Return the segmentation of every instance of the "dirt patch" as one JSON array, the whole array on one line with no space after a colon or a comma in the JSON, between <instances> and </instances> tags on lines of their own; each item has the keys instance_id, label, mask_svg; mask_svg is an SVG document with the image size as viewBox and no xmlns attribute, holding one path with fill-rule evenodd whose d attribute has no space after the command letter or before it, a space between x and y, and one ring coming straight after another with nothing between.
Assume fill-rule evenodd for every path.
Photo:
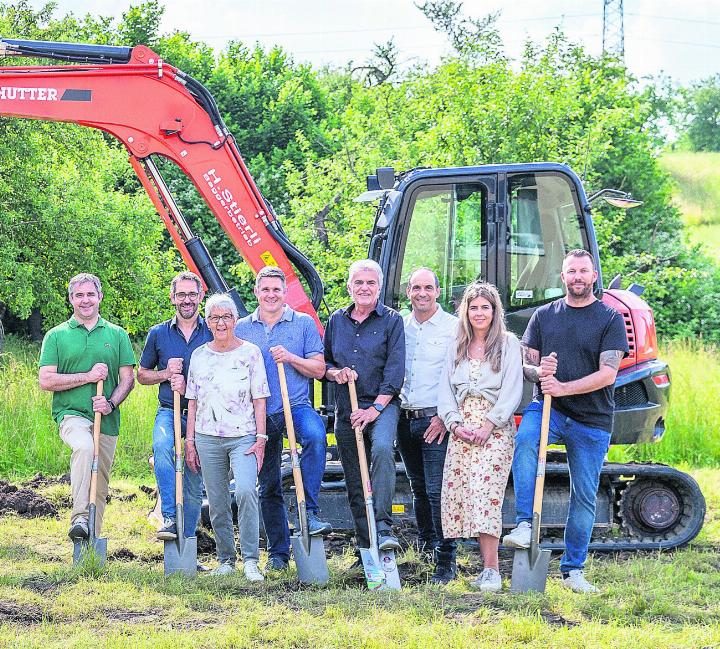
<instances>
[{"instance_id":1,"label":"dirt patch","mask_svg":"<svg viewBox=\"0 0 720 649\"><path fill-rule=\"evenodd\" d=\"M580 623L575 621L566 619L563 616L546 611L542 611L540 615L544 622L553 626L563 626L569 628L571 628L578 625Z\"/></svg>"},{"instance_id":2,"label":"dirt patch","mask_svg":"<svg viewBox=\"0 0 720 649\"><path fill-rule=\"evenodd\" d=\"M0 480L0 514L8 512L14 512L26 518L33 518L47 516L57 517L58 513L56 508L49 500L30 489L26 488L19 488L4 480Z\"/></svg>"},{"instance_id":3,"label":"dirt patch","mask_svg":"<svg viewBox=\"0 0 720 649\"><path fill-rule=\"evenodd\" d=\"M0 601L0 622L11 622L24 625L39 624L50 617L43 612L41 608L36 606L25 604L20 605L14 602Z\"/></svg>"},{"instance_id":4,"label":"dirt patch","mask_svg":"<svg viewBox=\"0 0 720 649\"><path fill-rule=\"evenodd\" d=\"M156 494L156 488L145 485L141 485L139 488L142 492L146 494L151 496L155 496Z\"/></svg>"},{"instance_id":5,"label":"dirt patch","mask_svg":"<svg viewBox=\"0 0 720 649\"><path fill-rule=\"evenodd\" d=\"M162 619L162 615L160 611L152 609L144 611L135 611L124 609L116 609L108 610L106 609L104 613L108 621L113 622L123 622L133 624L137 624L157 622Z\"/></svg>"},{"instance_id":6,"label":"dirt patch","mask_svg":"<svg viewBox=\"0 0 720 649\"><path fill-rule=\"evenodd\" d=\"M46 476L39 471L33 478L21 484L24 487L34 489L59 484L70 484L70 474L65 474L58 477L50 476Z\"/></svg>"},{"instance_id":7,"label":"dirt patch","mask_svg":"<svg viewBox=\"0 0 720 649\"><path fill-rule=\"evenodd\" d=\"M216 544L214 538L204 530L198 527L196 531L197 545L197 551L198 555L211 555L215 553L216 549Z\"/></svg>"}]
</instances>

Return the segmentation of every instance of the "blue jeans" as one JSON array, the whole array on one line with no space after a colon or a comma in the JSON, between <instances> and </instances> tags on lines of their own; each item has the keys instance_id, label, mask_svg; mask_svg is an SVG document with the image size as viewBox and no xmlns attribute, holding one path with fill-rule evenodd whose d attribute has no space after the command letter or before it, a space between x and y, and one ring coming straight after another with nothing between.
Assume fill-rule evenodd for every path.
<instances>
[{"instance_id":1,"label":"blue jeans","mask_svg":"<svg viewBox=\"0 0 720 649\"><path fill-rule=\"evenodd\" d=\"M160 407L157 412L153 429L153 443L154 469L161 500L162 517L175 520L176 515L175 492L174 416L172 409ZM203 481L201 473L194 473L184 464L183 479L184 523L184 537L190 537L195 536L202 503ZM186 418L182 417L182 432L185 433L186 423Z\"/></svg>"},{"instance_id":2,"label":"blue jeans","mask_svg":"<svg viewBox=\"0 0 720 649\"><path fill-rule=\"evenodd\" d=\"M549 444L565 444L570 474L570 498L567 522L564 535L565 551L561 557L560 568L563 573L584 567L595 518L596 497L601 469L609 447L610 433L604 430L587 426L551 409L549 437ZM516 502L516 523L532 521L533 503L542 410L542 403L533 400L525 410L517 433L512 472Z\"/></svg>"},{"instance_id":3,"label":"blue jeans","mask_svg":"<svg viewBox=\"0 0 720 649\"><path fill-rule=\"evenodd\" d=\"M438 563L451 563L455 561L456 539L443 539L441 516L441 496L444 466L447 449L449 433L446 434L441 444L436 441L429 443L422 438L431 421L431 417L409 420L401 414L398 426L397 440L398 446L413 493L413 503L421 545L433 549Z\"/></svg>"},{"instance_id":4,"label":"blue jeans","mask_svg":"<svg viewBox=\"0 0 720 649\"><path fill-rule=\"evenodd\" d=\"M283 412L270 414L266 418L266 432L268 436L263 464L259 477L259 488L260 506L267 539L267 547L270 557L278 557L288 562L290 553L290 538L287 513L283 496L281 471L283 439L287 434ZM321 417L310 405L302 404L290 407L297 441L302 448L300 463L306 499L307 512L318 513L318 498L325 469L327 440L325 426Z\"/></svg>"},{"instance_id":5,"label":"blue jeans","mask_svg":"<svg viewBox=\"0 0 720 649\"><path fill-rule=\"evenodd\" d=\"M394 453L394 446L399 415L399 406L392 402L385 407L376 420L365 428L364 435L365 447L370 473L376 522L378 533L388 534L392 532L392 501L395 494L396 472ZM346 482L347 493L350 507L353 516L357 545L363 548L369 548L369 533L354 429L350 426L349 413L345 415L338 414L335 421L335 435Z\"/></svg>"}]
</instances>

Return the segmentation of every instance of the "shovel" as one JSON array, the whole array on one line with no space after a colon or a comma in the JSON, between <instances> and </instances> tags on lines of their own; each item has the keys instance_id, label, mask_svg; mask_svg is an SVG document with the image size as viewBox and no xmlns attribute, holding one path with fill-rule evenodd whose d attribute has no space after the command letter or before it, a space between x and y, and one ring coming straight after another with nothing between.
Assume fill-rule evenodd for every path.
<instances>
[{"instance_id":1,"label":"shovel","mask_svg":"<svg viewBox=\"0 0 720 649\"><path fill-rule=\"evenodd\" d=\"M370 590L401 589L401 584L399 574L393 550L380 550L378 546L377 533L371 482L366 455L363 431L359 427L355 427L357 450L366 507L366 513L368 524L368 532L370 544L369 548L359 548L367 585ZM352 411L357 411L358 405L355 383L351 380L348 384Z\"/></svg>"},{"instance_id":2,"label":"shovel","mask_svg":"<svg viewBox=\"0 0 720 649\"><path fill-rule=\"evenodd\" d=\"M535 489L534 495L533 514L531 533L531 543L529 549L515 549L511 581L511 591L517 593L532 591L541 592L545 591L548 569L552 551L539 548L540 538L540 529L546 461L549 428L552 396L545 394L543 405Z\"/></svg>"},{"instance_id":3,"label":"shovel","mask_svg":"<svg viewBox=\"0 0 720 649\"><path fill-rule=\"evenodd\" d=\"M104 566L107 554L107 538L96 538L96 510L97 482L99 459L100 431L102 413L96 411L94 415L93 436L93 460L91 470L88 515L88 539L80 539L74 540L73 557L73 564L77 565L85 560L89 555L94 555L100 568ZM104 380L99 380L97 384L96 396L102 396Z\"/></svg>"},{"instance_id":4,"label":"shovel","mask_svg":"<svg viewBox=\"0 0 720 649\"><path fill-rule=\"evenodd\" d=\"M183 476L183 460L181 440L181 420L180 393L174 390L174 438L175 460L175 483L176 521L177 539L169 541L164 541L164 575L179 573L193 578L197 575L197 536L185 538L184 531Z\"/></svg>"},{"instance_id":5,"label":"shovel","mask_svg":"<svg viewBox=\"0 0 720 649\"><path fill-rule=\"evenodd\" d=\"M305 496L301 470L296 445L296 440L285 374L284 365L281 361L277 365L282 397L285 421L289 444L292 470L296 493L298 508L299 533L291 535L291 544L300 582L311 584L326 584L329 579L329 575L324 545L322 537L312 537L309 533Z\"/></svg>"}]
</instances>

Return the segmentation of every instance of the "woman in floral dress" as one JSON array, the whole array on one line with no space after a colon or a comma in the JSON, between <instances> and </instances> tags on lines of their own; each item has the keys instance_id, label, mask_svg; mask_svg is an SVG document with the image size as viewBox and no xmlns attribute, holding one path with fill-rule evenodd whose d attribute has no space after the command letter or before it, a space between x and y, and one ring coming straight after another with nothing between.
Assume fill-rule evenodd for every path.
<instances>
[{"instance_id":1,"label":"woman in floral dress","mask_svg":"<svg viewBox=\"0 0 720 649\"><path fill-rule=\"evenodd\" d=\"M492 284L477 282L466 287L458 312L459 324L455 345L451 345L440 382L438 413L451 433L444 468L441 502L443 534L446 538L477 538L484 560L484 571L471 585L485 591L499 591L502 586L499 570L498 549L502 526L501 508L513 457L515 432L514 414L522 398L523 383L522 362L520 343L514 335L506 330L503 309L497 289Z\"/></svg>"}]
</instances>

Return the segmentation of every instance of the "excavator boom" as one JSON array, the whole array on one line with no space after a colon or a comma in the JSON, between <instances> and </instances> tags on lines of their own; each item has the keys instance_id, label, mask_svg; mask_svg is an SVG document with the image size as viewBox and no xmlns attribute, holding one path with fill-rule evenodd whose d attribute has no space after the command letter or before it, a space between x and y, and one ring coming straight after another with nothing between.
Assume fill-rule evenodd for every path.
<instances>
[{"instance_id":1,"label":"excavator boom","mask_svg":"<svg viewBox=\"0 0 720 649\"><path fill-rule=\"evenodd\" d=\"M68 122L99 129L117 137L129 151L131 164L169 230L188 267L198 272L212 292L228 289L203 244L194 234L173 199L152 157L158 156L173 161L191 181L240 254L255 272L267 265L278 265L286 274L288 291L287 302L292 308L310 314L320 326L316 310L322 298L322 283L313 266L287 239L278 220L256 186L209 92L197 81L161 59L155 52L144 46L132 48L0 39L0 55L51 58L74 63L70 65L0 67L0 116ZM301 271L310 286L312 301L305 291L292 264Z\"/></svg>"}]
</instances>

